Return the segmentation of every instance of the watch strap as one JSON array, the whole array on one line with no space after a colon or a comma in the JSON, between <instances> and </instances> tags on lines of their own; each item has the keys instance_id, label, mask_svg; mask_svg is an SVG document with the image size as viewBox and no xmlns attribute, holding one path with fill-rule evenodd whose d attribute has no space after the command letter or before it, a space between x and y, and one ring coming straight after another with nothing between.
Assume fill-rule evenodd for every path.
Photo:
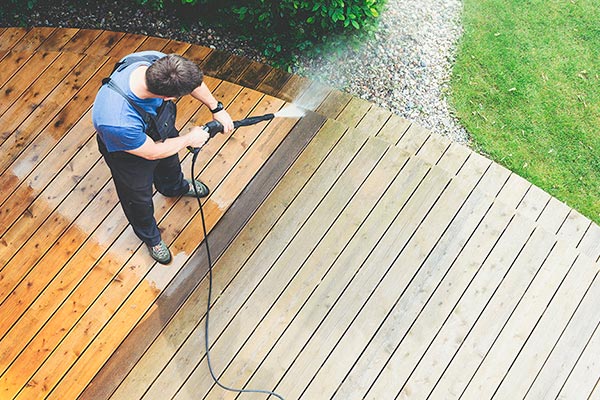
<instances>
[{"instance_id":1,"label":"watch strap","mask_svg":"<svg viewBox=\"0 0 600 400\"><path fill-rule=\"evenodd\" d=\"M213 109L210 110L213 114L223 110L224 108L222 102L218 101L217 106Z\"/></svg>"}]
</instances>

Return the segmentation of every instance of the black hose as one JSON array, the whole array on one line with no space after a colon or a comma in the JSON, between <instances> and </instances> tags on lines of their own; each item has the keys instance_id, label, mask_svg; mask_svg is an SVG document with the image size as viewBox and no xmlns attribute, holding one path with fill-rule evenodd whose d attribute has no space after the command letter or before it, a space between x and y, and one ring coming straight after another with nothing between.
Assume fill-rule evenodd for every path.
<instances>
[{"instance_id":1,"label":"black hose","mask_svg":"<svg viewBox=\"0 0 600 400\"><path fill-rule=\"evenodd\" d=\"M208 240L208 235L201 200L199 196L198 190L194 182L195 176L194 168L199 152L199 148L195 153L194 151L191 166L191 174L192 184L198 204L202 223L202 227L207 257L209 281L207 307L205 319L205 348L208 367L210 374L213 380L218 386L227 391L242 393L254 393L265 394L270 396L274 396L281 400L285 400L282 396L274 392L266 390L246 389L241 389L233 388L223 385L218 379L213 370L209 351L210 347L209 338L209 319L211 304L213 280L212 269L213 265Z\"/></svg>"}]
</instances>

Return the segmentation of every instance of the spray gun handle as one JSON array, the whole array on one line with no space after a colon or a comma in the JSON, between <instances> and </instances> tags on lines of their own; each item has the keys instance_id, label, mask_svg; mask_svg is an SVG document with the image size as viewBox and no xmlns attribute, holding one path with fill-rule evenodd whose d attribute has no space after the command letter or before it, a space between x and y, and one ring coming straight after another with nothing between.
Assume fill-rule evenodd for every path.
<instances>
[{"instance_id":1,"label":"spray gun handle","mask_svg":"<svg viewBox=\"0 0 600 400\"><path fill-rule=\"evenodd\" d=\"M213 138L215 135L224 131L224 129L223 125L219 122L215 120L213 120L203 125L202 129L209 133L209 138ZM190 153L196 154L200 151L200 147L194 147L188 146L187 148Z\"/></svg>"},{"instance_id":2,"label":"spray gun handle","mask_svg":"<svg viewBox=\"0 0 600 400\"><path fill-rule=\"evenodd\" d=\"M217 135L215 134L221 133L224 131L224 127L220 122L216 120L212 120L204 125L203 129L209 133L210 138L212 138Z\"/></svg>"}]
</instances>

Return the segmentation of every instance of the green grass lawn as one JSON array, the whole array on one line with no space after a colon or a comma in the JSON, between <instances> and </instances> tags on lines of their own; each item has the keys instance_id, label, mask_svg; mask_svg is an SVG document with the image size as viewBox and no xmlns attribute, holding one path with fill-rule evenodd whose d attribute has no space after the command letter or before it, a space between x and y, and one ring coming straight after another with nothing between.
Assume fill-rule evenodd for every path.
<instances>
[{"instance_id":1,"label":"green grass lawn","mask_svg":"<svg viewBox=\"0 0 600 400\"><path fill-rule=\"evenodd\" d=\"M459 119L472 136L474 148L540 187L594 221L600 224L600 0L465 0L463 22L465 32L460 44L452 78L450 99Z\"/></svg>"}]
</instances>

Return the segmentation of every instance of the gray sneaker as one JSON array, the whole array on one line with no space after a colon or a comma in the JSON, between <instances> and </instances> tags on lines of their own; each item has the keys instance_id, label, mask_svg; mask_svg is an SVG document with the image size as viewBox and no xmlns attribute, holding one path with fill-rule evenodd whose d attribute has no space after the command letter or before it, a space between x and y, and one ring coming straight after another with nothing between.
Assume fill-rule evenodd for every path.
<instances>
[{"instance_id":1,"label":"gray sneaker","mask_svg":"<svg viewBox=\"0 0 600 400\"><path fill-rule=\"evenodd\" d=\"M199 198L202 198L208 196L210 192L209 188L202 182L197 180L193 180L193 182L196 188L198 195ZM195 191L193 186L192 185L192 180L188 179L184 179L189 185L189 191L182 196L195 197L196 197L196 191Z\"/></svg>"},{"instance_id":2,"label":"gray sneaker","mask_svg":"<svg viewBox=\"0 0 600 400\"><path fill-rule=\"evenodd\" d=\"M153 259L162 264L169 264L172 259L171 253L166 244L161 240L159 244L152 246L147 245L150 254Z\"/></svg>"}]
</instances>

